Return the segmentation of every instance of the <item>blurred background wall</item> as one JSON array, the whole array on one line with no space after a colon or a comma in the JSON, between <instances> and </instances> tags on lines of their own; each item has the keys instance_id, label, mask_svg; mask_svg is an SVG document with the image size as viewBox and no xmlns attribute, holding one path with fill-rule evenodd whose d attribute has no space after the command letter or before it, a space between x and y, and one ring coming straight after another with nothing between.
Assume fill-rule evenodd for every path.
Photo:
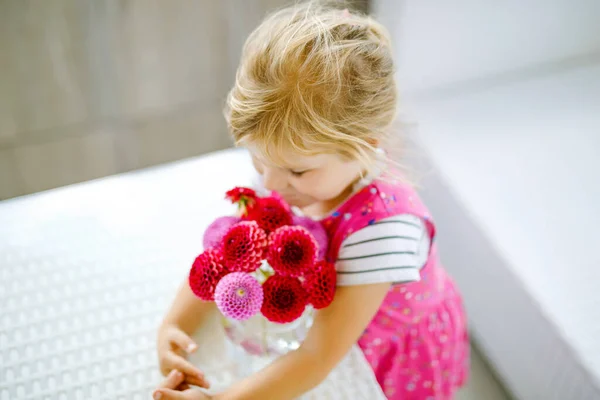
<instances>
[{"instance_id":1,"label":"blurred background wall","mask_svg":"<svg viewBox=\"0 0 600 400\"><path fill-rule=\"evenodd\" d=\"M600 0L506 0L501 2L474 0L458 0L447 2L431 0L373 0L371 9L382 23L390 30L395 50L400 90L405 98L417 101L476 90L555 73L600 62Z\"/></svg>"},{"instance_id":2,"label":"blurred background wall","mask_svg":"<svg viewBox=\"0 0 600 400\"><path fill-rule=\"evenodd\" d=\"M282 0L0 0L0 200L51 188L193 156L230 146L221 110L227 91L232 84L243 41L267 11L289 2Z\"/></svg>"},{"instance_id":3,"label":"blurred background wall","mask_svg":"<svg viewBox=\"0 0 600 400\"><path fill-rule=\"evenodd\" d=\"M232 83L244 38L268 11L290 2L282 0L0 0L0 200L77 182L193 156L230 146L221 110L226 94ZM495 85L598 61L600 57L600 3L596 0L530 0L526 2L510 0L501 3L466 0L451 2L403 0L353 0L357 9L372 11L390 29L396 51L399 79L405 106L410 107L412 101Z\"/></svg>"}]
</instances>

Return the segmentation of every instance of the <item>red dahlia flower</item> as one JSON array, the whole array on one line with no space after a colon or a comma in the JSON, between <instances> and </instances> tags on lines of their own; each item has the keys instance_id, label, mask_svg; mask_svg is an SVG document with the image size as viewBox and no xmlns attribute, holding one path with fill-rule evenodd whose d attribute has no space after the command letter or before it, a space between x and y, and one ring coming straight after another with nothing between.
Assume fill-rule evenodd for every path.
<instances>
[{"instance_id":1,"label":"red dahlia flower","mask_svg":"<svg viewBox=\"0 0 600 400\"><path fill-rule=\"evenodd\" d=\"M240 272L253 272L259 267L265 255L267 243L267 237L265 232L253 221L242 221L232 226L228 233L223 237L223 255L225 264L231 271Z\"/></svg>"},{"instance_id":2,"label":"red dahlia flower","mask_svg":"<svg viewBox=\"0 0 600 400\"><path fill-rule=\"evenodd\" d=\"M189 284L191 289L194 294L203 300L208 301L214 300L214 296L215 288L221 278L229 273L225 265L221 251L217 249L212 248L206 250L196 258L191 268L188 279Z\"/></svg>"},{"instance_id":3,"label":"red dahlia flower","mask_svg":"<svg viewBox=\"0 0 600 400\"><path fill-rule=\"evenodd\" d=\"M300 281L296 278L278 275L272 275L263 285L264 298L261 310L262 314L270 321L277 323L288 323L300 317L304 311L307 304L308 296Z\"/></svg>"},{"instance_id":4,"label":"red dahlia flower","mask_svg":"<svg viewBox=\"0 0 600 400\"><path fill-rule=\"evenodd\" d=\"M317 309L328 307L333 300L335 294L337 273L333 264L325 261L319 261L315 266L312 272L307 275L304 286L309 295L309 302Z\"/></svg>"},{"instance_id":5,"label":"red dahlia flower","mask_svg":"<svg viewBox=\"0 0 600 400\"><path fill-rule=\"evenodd\" d=\"M226 192L226 199L229 199L232 203L236 204L237 202L239 211L242 216L246 214L248 209L249 209L255 205L257 198L256 192L252 189L244 187L237 187L233 189Z\"/></svg>"},{"instance_id":6,"label":"red dahlia flower","mask_svg":"<svg viewBox=\"0 0 600 400\"><path fill-rule=\"evenodd\" d=\"M288 207L280 198L271 196L273 197L258 198L253 206L248 208L244 219L256 221L261 228L268 234L280 227L292 224L292 215Z\"/></svg>"},{"instance_id":7,"label":"red dahlia flower","mask_svg":"<svg viewBox=\"0 0 600 400\"><path fill-rule=\"evenodd\" d=\"M314 238L305 228L298 226L285 226L278 229L269 236L269 248L267 254L267 260L273 269L280 274L298 277L310 271L316 261L317 249L317 244Z\"/></svg>"},{"instance_id":8,"label":"red dahlia flower","mask_svg":"<svg viewBox=\"0 0 600 400\"><path fill-rule=\"evenodd\" d=\"M203 240L203 246L205 250L212 247L216 247L220 248L222 244L222 240L225 235L233 225L241 221L240 217L230 216L224 216L216 219L207 227L204 233Z\"/></svg>"},{"instance_id":9,"label":"red dahlia flower","mask_svg":"<svg viewBox=\"0 0 600 400\"><path fill-rule=\"evenodd\" d=\"M318 245L318 250L317 259L320 260L324 259L327 253L329 241L327 233L321 222L312 219L308 217L294 216L293 219L293 225L300 226L304 227L312 234L316 241Z\"/></svg>"},{"instance_id":10,"label":"red dahlia flower","mask_svg":"<svg viewBox=\"0 0 600 400\"><path fill-rule=\"evenodd\" d=\"M232 203L236 203L244 199L256 199L257 197L256 192L252 189L244 187L236 187L226 192L226 199L229 199Z\"/></svg>"}]
</instances>

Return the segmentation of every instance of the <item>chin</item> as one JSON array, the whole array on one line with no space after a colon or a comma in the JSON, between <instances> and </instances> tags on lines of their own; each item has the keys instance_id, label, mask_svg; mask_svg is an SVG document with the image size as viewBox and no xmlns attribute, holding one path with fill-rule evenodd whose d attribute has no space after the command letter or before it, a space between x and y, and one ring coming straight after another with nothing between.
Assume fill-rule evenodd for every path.
<instances>
[{"instance_id":1,"label":"chin","mask_svg":"<svg viewBox=\"0 0 600 400\"><path fill-rule=\"evenodd\" d=\"M314 199L310 199L297 197L283 197L286 202L291 206L294 206L299 208L303 208L315 203L316 202Z\"/></svg>"}]
</instances>

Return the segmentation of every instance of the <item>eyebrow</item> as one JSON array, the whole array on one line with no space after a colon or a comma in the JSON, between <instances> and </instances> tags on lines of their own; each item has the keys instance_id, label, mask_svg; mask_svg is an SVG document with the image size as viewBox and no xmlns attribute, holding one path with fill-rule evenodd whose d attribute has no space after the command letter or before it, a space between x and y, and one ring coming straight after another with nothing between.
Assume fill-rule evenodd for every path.
<instances>
[{"instance_id":1,"label":"eyebrow","mask_svg":"<svg viewBox=\"0 0 600 400\"><path fill-rule=\"evenodd\" d=\"M311 165L299 165L289 166L291 165L285 166L281 166L291 171L302 172L312 170L318 168L319 168L319 166L315 164Z\"/></svg>"},{"instance_id":2,"label":"eyebrow","mask_svg":"<svg viewBox=\"0 0 600 400\"><path fill-rule=\"evenodd\" d=\"M292 171L301 172L308 171L316 168L315 166L297 165L283 165L274 163L267 161L268 164L274 165L278 167L279 168L288 170ZM253 155L254 158L258 161L263 164L265 164L265 159L261 157Z\"/></svg>"}]
</instances>

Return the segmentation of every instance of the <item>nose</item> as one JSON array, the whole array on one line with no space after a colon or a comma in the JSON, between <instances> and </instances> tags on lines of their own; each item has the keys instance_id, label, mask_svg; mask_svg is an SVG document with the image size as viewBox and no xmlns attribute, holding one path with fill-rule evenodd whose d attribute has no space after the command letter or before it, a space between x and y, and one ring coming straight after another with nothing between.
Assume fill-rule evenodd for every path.
<instances>
[{"instance_id":1,"label":"nose","mask_svg":"<svg viewBox=\"0 0 600 400\"><path fill-rule=\"evenodd\" d=\"M273 191L281 191L287 187L287 177L284 171L273 168L269 168L265 167L263 171L263 183L266 189Z\"/></svg>"}]
</instances>

